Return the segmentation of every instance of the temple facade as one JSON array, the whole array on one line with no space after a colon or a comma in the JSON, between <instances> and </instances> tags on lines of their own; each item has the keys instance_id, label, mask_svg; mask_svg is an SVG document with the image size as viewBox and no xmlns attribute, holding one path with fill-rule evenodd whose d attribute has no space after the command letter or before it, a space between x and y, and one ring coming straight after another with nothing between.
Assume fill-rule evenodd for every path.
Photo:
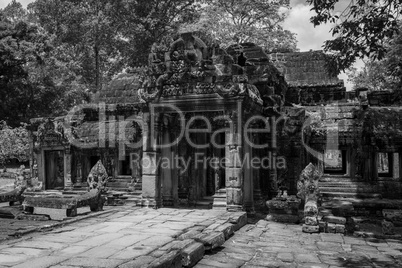
<instances>
[{"instance_id":1,"label":"temple facade","mask_svg":"<svg viewBox=\"0 0 402 268\"><path fill-rule=\"evenodd\" d=\"M365 100L365 90L347 93L343 83L325 67L325 54L319 51L267 54L259 47L249 43L223 49L216 45L207 45L192 33L184 33L168 47L154 45L151 50L148 66L134 69L117 77L97 95L92 103L75 107L65 116L58 118L39 118L31 120L32 175L42 182L43 190L73 191L86 188L89 171L100 159L110 177L107 185L110 192L138 205L154 207L171 206L194 206L226 209L232 211L244 210L250 212L264 208L264 201L276 196L280 190L287 190L289 194L296 194L296 182L300 173L309 162L317 163L325 178L352 178L368 184L372 194L396 198L401 195L402 131L400 110L396 105L398 100L388 96L374 96L382 100L373 104L373 96L369 94ZM337 190L328 188L329 196Z\"/></svg>"}]
</instances>

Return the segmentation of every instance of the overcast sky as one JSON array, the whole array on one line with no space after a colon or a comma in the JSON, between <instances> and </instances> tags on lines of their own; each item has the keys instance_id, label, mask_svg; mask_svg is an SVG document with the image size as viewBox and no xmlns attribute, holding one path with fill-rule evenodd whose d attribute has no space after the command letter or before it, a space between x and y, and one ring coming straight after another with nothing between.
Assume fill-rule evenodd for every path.
<instances>
[{"instance_id":1,"label":"overcast sky","mask_svg":"<svg viewBox=\"0 0 402 268\"><path fill-rule=\"evenodd\" d=\"M298 42L298 48L302 51L317 50L321 50L323 45L324 41L333 38L329 32L332 26L328 25L324 25L315 27L310 23L309 19L315 12L310 11L310 7L307 5L306 0L290 0L292 9L289 13L289 15L284 24L284 28L292 32L296 33ZM0 8L4 8L12 0L0 0ZM339 77L344 80L348 90L352 86L347 82L347 76L343 74ZM25 8L28 3L33 2L33 0L18 0ZM341 4L340 9L350 1L347 0L341 0ZM361 66L361 63L357 63L357 67Z\"/></svg>"}]
</instances>

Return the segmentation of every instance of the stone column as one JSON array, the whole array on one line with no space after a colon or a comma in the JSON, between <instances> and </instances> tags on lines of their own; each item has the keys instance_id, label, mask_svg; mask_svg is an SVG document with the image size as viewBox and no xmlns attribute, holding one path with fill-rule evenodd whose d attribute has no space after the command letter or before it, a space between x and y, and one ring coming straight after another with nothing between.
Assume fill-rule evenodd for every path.
<instances>
[{"instance_id":1,"label":"stone column","mask_svg":"<svg viewBox=\"0 0 402 268\"><path fill-rule=\"evenodd\" d=\"M371 171L372 181L376 183L378 183L378 153L374 152L371 155Z\"/></svg>"},{"instance_id":2,"label":"stone column","mask_svg":"<svg viewBox=\"0 0 402 268\"><path fill-rule=\"evenodd\" d=\"M269 191L269 194L271 198L277 196L278 190L277 170L276 169L276 156L277 154L276 149L269 149L268 154L269 154L269 158L271 161L271 167L269 171L270 193Z\"/></svg>"},{"instance_id":3,"label":"stone column","mask_svg":"<svg viewBox=\"0 0 402 268\"><path fill-rule=\"evenodd\" d=\"M271 132L268 138L269 142L268 153L268 159L270 160L269 179L269 198L272 198L277 196L278 190L278 182L276 166L277 144L277 142L275 116L272 116L268 118L271 125Z\"/></svg>"},{"instance_id":4,"label":"stone column","mask_svg":"<svg viewBox=\"0 0 402 268\"><path fill-rule=\"evenodd\" d=\"M179 205L179 198L178 194L179 182L179 162L178 158L179 156L179 149L178 144L175 144L175 145L171 147L172 158L173 164L172 173L172 190L173 202L175 207ZM172 124L170 129L171 133L171 141L176 141L177 138L180 134L181 129L179 121L178 121L175 116L172 121Z\"/></svg>"},{"instance_id":5,"label":"stone column","mask_svg":"<svg viewBox=\"0 0 402 268\"><path fill-rule=\"evenodd\" d=\"M349 160L350 166L350 171L349 169L350 176L353 180L354 179L356 175L356 164L357 162L355 158L356 158L356 149L352 147L350 149L350 156Z\"/></svg>"},{"instance_id":6,"label":"stone column","mask_svg":"<svg viewBox=\"0 0 402 268\"><path fill-rule=\"evenodd\" d=\"M402 181L402 151L400 151L398 152L399 160L399 180Z\"/></svg>"},{"instance_id":7,"label":"stone column","mask_svg":"<svg viewBox=\"0 0 402 268\"><path fill-rule=\"evenodd\" d=\"M65 150L64 155L64 188L67 189L72 189L73 187L73 186L71 178L71 160L72 158L70 148L69 148Z\"/></svg>"},{"instance_id":8,"label":"stone column","mask_svg":"<svg viewBox=\"0 0 402 268\"><path fill-rule=\"evenodd\" d=\"M254 167L253 170L253 192L254 202L255 206L257 209L264 208L264 202L262 196L261 187L260 182L261 172L262 167L258 168ZM255 157L259 157L259 159L261 159L260 150L256 149L257 148L252 148L253 151L252 156ZM259 135L257 134L253 134L253 142L256 144L260 143L259 142Z\"/></svg>"},{"instance_id":9,"label":"stone column","mask_svg":"<svg viewBox=\"0 0 402 268\"><path fill-rule=\"evenodd\" d=\"M243 184L243 171L241 166L243 157L243 150L242 143L243 139L242 134L242 130L241 126L238 126L238 119L242 117L242 111L241 110L232 113L231 119L233 123L233 127L226 133L225 138L226 149L227 155L225 156L229 159L226 164L225 171L225 176L227 200L227 211L243 211L243 197L244 193Z\"/></svg>"},{"instance_id":10,"label":"stone column","mask_svg":"<svg viewBox=\"0 0 402 268\"><path fill-rule=\"evenodd\" d=\"M197 162L195 162L195 175L195 187L196 200L199 200L203 198L206 194L206 184L207 168L207 164L208 164L206 160L207 154L207 150L204 148L194 148L195 153L194 158ZM207 142L207 138L205 133L197 133L196 142L196 144L204 145Z\"/></svg>"},{"instance_id":11,"label":"stone column","mask_svg":"<svg viewBox=\"0 0 402 268\"><path fill-rule=\"evenodd\" d=\"M253 156L253 149L251 145L245 139L244 146L244 153L243 157L248 161L245 161L243 168L244 172L244 207L248 214L249 213L254 213L254 198L253 194L254 174L255 173L252 167L252 163L251 163ZM253 138L249 137L249 141L253 142ZM253 134L250 135L253 136Z\"/></svg>"},{"instance_id":12,"label":"stone column","mask_svg":"<svg viewBox=\"0 0 402 268\"><path fill-rule=\"evenodd\" d=\"M347 148L345 156L346 156L346 160L345 163L346 161L345 175L349 176L350 178L351 176L351 161L352 151L351 153L352 148L350 147L348 148ZM343 152L342 154L342 150L341 149L342 157L344 157ZM343 159L342 160L343 162Z\"/></svg>"},{"instance_id":13,"label":"stone column","mask_svg":"<svg viewBox=\"0 0 402 268\"><path fill-rule=\"evenodd\" d=\"M178 196L178 189L179 179L178 168L178 164L176 160L176 156L178 156L178 147L176 144L172 149L173 164L174 164L172 171L172 188L173 204L175 207L178 206L179 197Z\"/></svg>"},{"instance_id":14,"label":"stone column","mask_svg":"<svg viewBox=\"0 0 402 268\"><path fill-rule=\"evenodd\" d=\"M398 153L393 153L391 154L392 156L390 160L392 163L392 168L391 173L392 171L392 176L394 179L398 179L399 177L399 162Z\"/></svg>"},{"instance_id":15,"label":"stone column","mask_svg":"<svg viewBox=\"0 0 402 268\"><path fill-rule=\"evenodd\" d=\"M82 154L81 152L77 152L76 165L76 184L80 186L81 186L83 180L82 177Z\"/></svg>"},{"instance_id":16,"label":"stone column","mask_svg":"<svg viewBox=\"0 0 402 268\"><path fill-rule=\"evenodd\" d=\"M214 191L215 195L216 193L221 187L221 180L225 180L226 179L221 177L223 177L223 167L218 163L216 163L216 167L214 167L213 172L213 177ZM217 148L214 147L212 148L213 152L213 157L221 161L222 158L226 156L222 155L221 150ZM217 135L216 138L218 144L222 144L222 137L221 135ZM228 148L225 148L225 152L229 153L227 149Z\"/></svg>"},{"instance_id":17,"label":"stone column","mask_svg":"<svg viewBox=\"0 0 402 268\"><path fill-rule=\"evenodd\" d=\"M159 115L157 114L153 115L146 111L143 116L144 118L143 143L142 171L142 191L143 205L147 207L151 207L156 208L160 207L161 203L160 194L160 186L161 188L160 179L159 168L158 164L159 160L159 152L157 151L157 147L159 136Z\"/></svg>"},{"instance_id":18,"label":"stone column","mask_svg":"<svg viewBox=\"0 0 402 268\"><path fill-rule=\"evenodd\" d=\"M161 155L164 160L162 162L161 169L162 191L162 201L164 207L170 207L174 205L173 191L172 172L174 168L174 164L172 154L172 147L168 146L161 149ZM171 136L169 127L170 125L167 118L164 118L163 126L162 139L162 145L167 145L171 143Z\"/></svg>"}]
</instances>

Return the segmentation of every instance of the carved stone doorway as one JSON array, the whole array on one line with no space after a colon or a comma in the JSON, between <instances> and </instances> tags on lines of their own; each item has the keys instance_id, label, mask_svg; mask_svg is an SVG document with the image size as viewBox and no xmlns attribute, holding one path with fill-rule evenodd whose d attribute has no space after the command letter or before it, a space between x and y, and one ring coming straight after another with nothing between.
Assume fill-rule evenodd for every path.
<instances>
[{"instance_id":1,"label":"carved stone doorway","mask_svg":"<svg viewBox=\"0 0 402 268\"><path fill-rule=\"evenodd\" d=\"M45 151L45 173L46 185L46 189L63 189L64 187L64 152L61 150L53 150L51 151Z\"/></svg>"}]
</instances>

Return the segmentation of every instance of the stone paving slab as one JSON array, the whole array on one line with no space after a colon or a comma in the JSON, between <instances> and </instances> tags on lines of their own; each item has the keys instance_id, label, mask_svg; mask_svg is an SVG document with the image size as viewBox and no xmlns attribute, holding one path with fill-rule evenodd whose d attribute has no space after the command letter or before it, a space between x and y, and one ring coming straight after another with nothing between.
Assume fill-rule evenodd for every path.
<instances>
[{"instance_id":1,"label":"stone paving slab","mask_svg":"<svg viewBox=\"0 0 402 268\"><path fill-rule=\"evenodd\" d=\"M192 267L203 257L204 253L221 246L229 236L235 228L239 229L245 225L247 221L246 213L234 213L223 211L183 209L168 209L164 208L156 210L152 209L126 206L110 213L89 218L50 230L44 230L40 233L31 233L20 238L11 240L5 240L0 243L0 267L42 267L46 268L81 267L182 267L182 263L187 267Z\"/></svg>"},{"instance_id":2,"label":"stone paving slab","mask_svg":"<svg viewBox=\"0 0 402 268\"><path fill-rule=\"evenodd\" d=\"M133 267L180 267L185 264L199 268L272 267L290 267L299 268L310 267L325 268L348 267L402 267L402 241L398 240L352 237L339 234L308 234L301 232L301 225L276 223L261 220L254 224L244 225L247 220L244 213L231 213L223 211L180 209L160 209L156 210L136 207L123 207L111 213L99 215L40 233L31 233L20 238L2 241L0 245L0 267L39 267L50 268L99 267L116 267L120 268ZM233 235L233 230L237 230Z\"/></svg>"},{"instance_id":3,"label":"stone paving slab","mask_svg":"<svg viewBox=\"0 0 402 268\"><path fill-rule=\"evenodd\" d=\"M32 232L44 230L53 228L74 222L80 221L81 219L85 219L89 217L103 217L101 216L113 212L115 209L112 207L106 207L105 211L95 212L91 212L87 207L77 209L78 215L75 217L66 217L63 221L45 220L38 220L38 217L32 217L32 219L26 218L22 219L18 219L0 218L0 242L4 240L11 239L14 237L18 237Z\"/></svg>"},{"instance_id":4,"label":"stone paving slab","mask_svg":"<svg viewBox=\"0 0 402 268\"><path fill-rule=\"evenodd\" d=\"M308 234L301 232L301 225L285 224L260 220L257 224L244 226L224 243L219 249L208 253L193 267L200 268L214 268L229 267L233 268L240 267L244 268L281 267L308 268L365 267L402 267L402 241L398 240L351 237L338 234Z\"/></svg>"}]
</instances>

